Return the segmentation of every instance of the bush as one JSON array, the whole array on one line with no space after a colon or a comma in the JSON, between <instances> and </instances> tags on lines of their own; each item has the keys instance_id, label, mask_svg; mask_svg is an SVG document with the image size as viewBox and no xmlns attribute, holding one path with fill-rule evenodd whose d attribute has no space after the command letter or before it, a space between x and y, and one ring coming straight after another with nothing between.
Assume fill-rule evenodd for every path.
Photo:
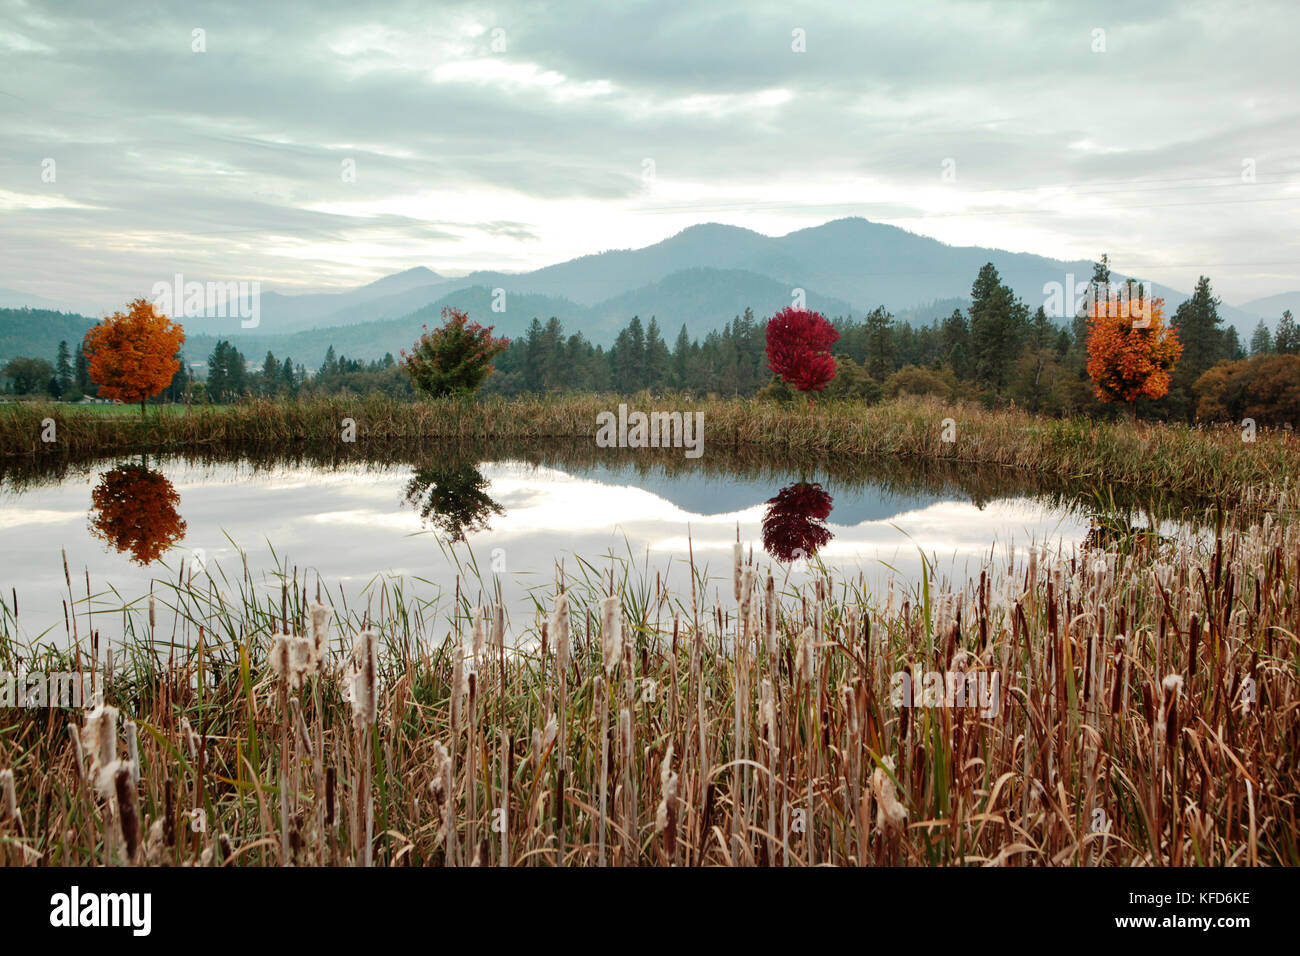
<instances>
[{"instance_id":1,"label":"bush","mask_svg":"<svg viewBox=\"0 0 1300 956\"><path fill-rule=\"evenodd\" d=\"M1192 386L1197 401L1196 410L1198 421L1239 421L1248 417L1263 425L1300 425L1300 356L1288 354L1258 355L1248 360L1226 361L1218 363L1202 374Z\"/></svg>"}]
</instances>

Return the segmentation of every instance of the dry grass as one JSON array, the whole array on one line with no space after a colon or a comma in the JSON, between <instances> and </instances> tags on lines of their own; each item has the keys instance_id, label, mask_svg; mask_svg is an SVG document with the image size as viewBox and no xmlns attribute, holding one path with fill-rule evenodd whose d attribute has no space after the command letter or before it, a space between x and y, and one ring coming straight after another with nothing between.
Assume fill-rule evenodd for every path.
<instances>
[{"instance_id":1,"label":"dry grass","mask_svg":"<svg viewBox=\"0 0 1300 956\"><path fill-rule=\"evenodd\" d=\"M819 572L799 588L746 564L721 588L696 573L690 593L665 594L652 570L619 563L571 568L563 578L571 639L563 641L553 591L537 592L534 618L507 622L460 591L451 609L418 598L408 581L375 582L372 620L284 570L273 590L254 580L183 576L156 600L180 613L179 633L157 634L144 606L107 625L73 615L71 656L48 646L32 653L0 639L0 668L50 671L106 658L109 633L121 642L100 678L106 700L134 722L109 738L85 713L52 709L0 710L0 770L13 772L14 807L0 800L0 856L10 864L591 865L1295 865L1300 862L1296 754L1300 741L1300 543L1293 492L1256 498L1271 511L1261 525L1073 558L1037 554L1006 558L951 595L927 578L914 593L875 594ZM890 698L893 675L904 670L1000 674L1000 711L899 705ZM332 652L314 664L304 642L299 687L267 660L274 632L311 633L311 604L327 606ZM874 409L834 426L858 443L905 443L938 411L921 407L883 436L870 431ZM792 414L760 411L739 437L804 428ZM1013 440L998 422L970 413L975 444ZM586 427L588 407L572 403L573 427ZM1036 422L1045 434L1075 426ZM363 633L377 634L375 658Z\"/></svg>"},{"instance_id":2,"label":"dry grass","mask_svg":"<svg viewBox=\"0 0 1300 956\"><path fill-rule=\"evenodd\" d=\"M153 408L145 423L125 409L117 417L68 406L29 404L0 407L0 459L56 459L60 456L273 445L281 449L301 443L341 443L344 418L355 420L359 444L439 440L519 442L594 438L596 415L626 401L634 408L704 412L706 458L712 448L754 448L767 455L808 454L846 460L931 459L966 465L997 465L1034 475L1081 480L1100 487L1122 485L1236 503L1244 492L1295 474L1300 457L1300 439L1290 432L1261 430L1255 443L1243 442L1240 428L1045 419L1012 409L994 412L972 406L949 406L928 400L904 399L875 405L827 401L812 409L747 400L567 395L532 399L404 403L380 399L336 399L299 402L250 401L236 406L197 407L161 416ZM58 442L41 442L42 420L55 422ZM943 442L944 419L953 419L956 441Z\"/></svg>"}]
</instances>

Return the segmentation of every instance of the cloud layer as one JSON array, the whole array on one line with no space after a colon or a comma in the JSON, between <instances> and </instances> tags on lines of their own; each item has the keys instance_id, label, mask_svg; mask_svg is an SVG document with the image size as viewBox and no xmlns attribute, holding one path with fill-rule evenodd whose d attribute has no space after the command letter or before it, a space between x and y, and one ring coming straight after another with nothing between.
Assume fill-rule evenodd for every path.
<instances>
[{"instance_id":1,"label":"cloud layer","mask_svg":"<svg viewBox=\"0 0 1300 956\"><path fill-rule=\"evenodd\" d=\"M700 221L721 221L776 235L849 214L885 221L956 244L989 245L1069 259L1109 252L1116 268L1187 289L1205 272L1230 303L1300 287L1300 241L1294 229L1300 195L1300 142L1293 42L1300 10L1291 3L1013 4L942 2L897 4L675 3L227 3L218 8L67 3L57 7L0 0L0 285L61 300L119 303L178 271L200 278L257 280L284 291L347 287L417 264L450 274L481 268L525 270L600 250L646 245Z\"/></svg>"}]
</instances>

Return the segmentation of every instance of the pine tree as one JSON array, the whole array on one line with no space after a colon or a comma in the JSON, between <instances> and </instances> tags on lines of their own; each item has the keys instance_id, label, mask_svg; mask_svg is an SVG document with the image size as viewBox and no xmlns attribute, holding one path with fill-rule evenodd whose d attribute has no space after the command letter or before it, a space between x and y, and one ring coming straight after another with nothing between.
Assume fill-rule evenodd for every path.
<instances>
[{"instance_id":1,"label":"pine tree","mask_svg":"<svg viewBox=\"0 0 1300 956\"><path fill-rule=\"evenodd\" d=\"M96 391L89 375L89 363L84 350L84 341L78 345L74 359L74 378L77 391L84 395L95 395Z\"/></svg>"},{"instance_id":2,"label":"pine tree","mask_svg":"<svg viewBox=\"0 0 1300 956\"><path fill-rule=\"evenodd\" d=\"M882 306L875 309L865 318L865 333L867 352L865 367L867 374L878 382L882 382L895 370L896 348L893 316Z\"/></svg>"},{"instance_id":3,"label":"pine tree","mask_svg":"<svg viewBox=\"0 0 1300 956\"><path fill-rule=\"evenodd\" d=\"M1015 301L1011 290L1001 283L998 273L992 263L987 263L981 270L972 287L970 313L970 330L975 373L979 379L994 388L996 396L1000 399L1012 365L1019 352L1019 326L1023 323L1022 312L1027 316L1027 309Z\"/></svg>"},{"instance_id":4,"label":"pine tree","mask_svg":"<svg viewBox=\"0 0 1300 956\"><path fill-rule=\"evenodd\" d=\"M261 375L261 388L264 396L272 397L278 392L280 365L272 352L268 350L264 362Z\"/></svg>"},{"instance_id":5,"label":"pine tree","mask_svg":"<svg viewBox=\"0 0 1300 956\"><path fill-rule=\"evenodd\" d=\"M71 392L74 384L73 372L70 359L70 351L66 339L58 343L55 367L55 374L58 384L60 396L66 396Z\"/></svg>"},{"instance_id":6,"label":"pine tree","mask_svg":"<svg viewBox=\"0 0 1300 956\"><path fill-rule=\"evenodd\" d=\"M944 320L940 332L944 360L959 380L967 380L971 377L970 328L965 315L959 310L954 310L952 314Z\"/></svg>"},{"instance_id":7,"label":"pine tree","mask_svg":"<svg viewBox=\"0 0 1300 956\"><path fill-rule=\"evenodd\" d=\"M656 317L652 316L646 331L646 357L645 366L646 370L645 383L647 388L658 389L669 384L670 372L670 354L660 331Z\"/></svg>"},{"instance_id":8,"label":"pine tree","mask_svg":"<svg viewBox=\"0 0 1300 956\"><path fill-rule=\"evenodd\" d=\"M1250 342L1250 353L1252 357L1272 353L1274 348L1272 335L1263 320L1261 318L1252 336Z\"/></svg>"},{"instance_id":9,"label":"pine tree","mask_svg":"<svg viewBox=\"0 0 1300 956\"><path fill-rule=\"evenodd\" d=\"M1227 357L1228 344L1218 311L1220 300L1213 295L1209 278L1201 275L1191 298L1180 304L1172 319L1171 325L1176 331L1184 349L1175 378L1175 384L1190 384L1215 363Z\"/></svg>"},{"instance_id":10,"label":"pine tree","mask_svg":"<svg viewBox=\"0 0 1300 956\"><path fill-rule=\"evenodd\" d=\"M1274 340L1274 350L1280 354L1295 354L1300 351L1300 330L1294 320L1290 310L1286 310L1279 321Z\"/></svg>"}]
</instances>

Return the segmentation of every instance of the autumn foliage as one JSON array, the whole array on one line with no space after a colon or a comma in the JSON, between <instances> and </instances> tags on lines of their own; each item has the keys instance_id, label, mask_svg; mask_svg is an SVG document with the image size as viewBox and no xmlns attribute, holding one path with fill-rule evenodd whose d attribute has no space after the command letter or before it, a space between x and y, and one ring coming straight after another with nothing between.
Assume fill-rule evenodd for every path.
<instances>
[{"instance_id":1,"label":"autumn foliage","mask_svg":"<svg viewBox=\"0 0 1300 956\"><path fill-rule=\"evenodd\" d=\"M101 474L99 483L92 491L92 508L90 518L90 531L120 552L129 552L135 562L142 565L149 564L185 535L186 526L177 509L180 497L169 480L162 474L138 464L126 464Z\"/></svg>"},{"instance_id":2,"label":"autumn foliage","mask_svg":"<svg viewBox=\"0 0 1300 956\"><path fill-rule=\"evenodd\" d=\"M97 384L101 396L131 404L140 403L142 407L146 400L166 389L181 366L176 356L185 340L182 328L157 312L146 299L138 299L131 302L126 313L116 312L86 332L84 347L89 362L88 369L91 380Z\"/></svg>"},{"instance_id":3,"label":"autumn foliage","mask_svg":"<svg viewBox=\"0 0 1300 956\"><path fill-rule=\"evenodd\" d=\"M829 350L832 344L839 339L839 334L829 322L817 312L787 307L773 316L768 323L766 334L766 353L769 365L774 373L789 385L805 393L823 390L836 374L835 361Z\"/></svg>"},{"instance_id":4,"label":"autumn foliage","mask_svg":"<svg viewBox=\"0 0 1300 956\"><path fill-rule=\"evenodd\" d=\"M485 327L469 321L466 312L446 306L442 311L445 324L432 332L426 330L409 353L403 349L401 366L408 372L415 387L431 397L474 391L493 370L492 360L509 345L509 339L492 337L492 326Z\"/></svg>"},{"instance_id":5,"label":"autumn foliage","mask_svg":"<svg viewBox=\"0 0 1300 956\"><path fill-rule=\"evenodd\" d=\"M1117 309L1103 297L1098 297L1092 306L1089 323L1087 371L1094 385L1095 393L1102 401L1128 403L1135 408L1137 399L1159 399L1168 392L1171 381L1170 373L1182 353L1182 346L1175 331L1164 325L1163 299L1138 300L1139 305L1131 315L1128 309Z\"/></svg>"},{"instance_id":6,"label":"autumn foliage","mask_svg":"<svg viewBox=\"0 0 1300 956\"><path fill-rule=\"evenodd\" d=\"M831 497L820 484L802 481L782 489L767 502L768 507L761 524L763 544L768 553L782 562L811 557L833 537L824 522L831 512Z\"/></svg>"}]
</instances>

